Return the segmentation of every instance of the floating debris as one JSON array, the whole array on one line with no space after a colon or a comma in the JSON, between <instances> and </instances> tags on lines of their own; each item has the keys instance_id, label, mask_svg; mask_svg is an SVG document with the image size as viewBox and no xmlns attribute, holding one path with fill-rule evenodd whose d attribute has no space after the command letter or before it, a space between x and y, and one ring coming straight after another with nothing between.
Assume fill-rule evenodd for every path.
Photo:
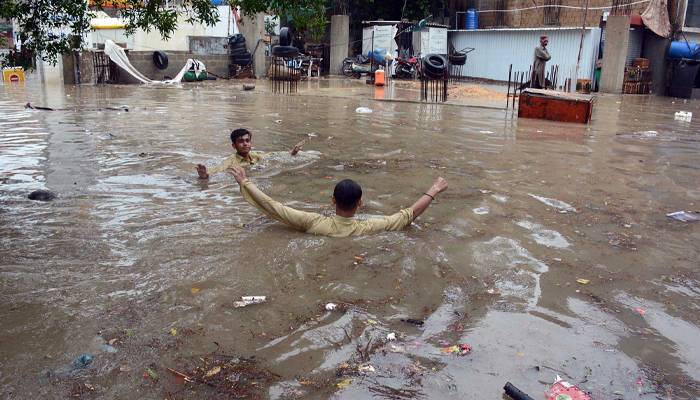
<instances>
[{"instance_id":1,"label":"floating debris","mask_svg":"<svg viewBox=\"0 0 700 400\"><path fill-rule=\"evenodd\" d=\"M666 214L667 217L680 221L685 222L695 222L700 221L700 212L694 211L677 211L672 213Z\"/></svg>"},{"instance_id":2,"label":"floating debris","mask_svg":"<svg viewBox=\"0 0 700 400\"><path fill-rule=\"evenodd\" d=\"M466 344L458 344L460 345L447 346L442 348L441 351L444 354L454 354L462 356L466 355L471 352L472 349L470 345Z\"/></svg>"},{"instance_id":3,"label":"floating debris","mask_svg":"<svg viewBox=\"0 0 700 400\"><path fill-rule=\"evenodd\" d=\"M90 364L91 364L93 360L93 356L91 354L85 353L86 354L82 354L77 358L73 361L73 366L76 368L81 369L86 367Z\"/></svg>"},{"instance_id":4,"label":"floating debris","mask_svg":"<svg viewBox=\"0 0 700 400\"><path fill-rule=\"evenodd\" d=\"M475 214L480 215L484 215L489 214L490 210L489 207L484 207L486 206L482 207L475 208L472 210Z\"/></svg>"},{"instance_id":5,"label":"floating debris","mask_svg":"<svg viewBox=\"0 0 700 400\"><path fill-rule=\"evenodd\" d=\"M544 197L533 194L527 194L531 197L534 198L543 203L551 207L559 209L561 213L572 212L576 212L575 208L569 204L559 200Z\"/></svg>"},{"instance_id":6,"label":"floating debris","mask_svg":"<svg viewBox=\"0 0 700 400\"><path fill-rule=\"evenodd\" d=\"M199 390L214 390L220 394L226 395L226 398L262 398L263 384L270 384L276 380L278 376L265 369L260 368L253 359L246 359L219 353L215 353L207 356L197 357L197 365L182 372L169 368L169 371L185 381L194 384ZM201 394L198 398L211 398L215 396Z\"/></svg>"},{"instance_id":7,"label":"floating debris","mask_svg":"<svg viewBox=\"0 0 700 400\"><path fill-rule=\"evenodd\" d=\"M49 201L53 200L57 197L55 193L47 190L35 190L28 195L28 199L30 200L39 201Z\"/></svg>"},{"instance_id":8,"label":"floating debris","mask_svg":"<svg viewBox=\"0 0 700 400\"><path fill-rule=\"evenodd\" d=\"M408 318L409 319L401 319L401 321L407 323L412 324L418 326L422 326L424 325L424 321L421 320Z\"/></svg>"},{"instance_id":9,"label":"floating debris","mask_svg":"<svg viewBox=\"0 0 700 400\"><path fill-rule=\"evenodd\" d=\"M259 304L266 302L266 296L241 296L241 300L239 301L235 301L234 303L234 307L237 308L245 307L250 305Z\"/></svg>"},{"instance_id":10,"label":"floating debris","mask_svg":"<svg viewBox=\"0 0 700 400\"><path fill-rule=\"evenodd\" d=\"M674 114L674 119L680 121L687 122L691 122L692 118L692 112L686 111L679 111Z\"/></svg>"},{"instance_id":11,"label":"floating debris","mask_svg":"<svg viewBox=\"0 0 700 400\"><path fill-rule=\"evenodd\" d=\"M369 108L365 107L359 107L357 108L356 108L355 112L361 114L368 114L373 112L373 110Z\"/></svg>"}]
</instances>

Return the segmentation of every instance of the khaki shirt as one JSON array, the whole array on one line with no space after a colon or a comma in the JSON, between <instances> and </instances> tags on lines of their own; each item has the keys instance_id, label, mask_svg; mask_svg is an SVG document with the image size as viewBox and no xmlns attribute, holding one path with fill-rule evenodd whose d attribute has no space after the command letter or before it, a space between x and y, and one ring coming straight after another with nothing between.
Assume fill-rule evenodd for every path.
<instances>
[{"instance_id":1,"label":"khaki shirt","mask_svg":"<svg viewBox=\"0 0 700 400\"><path fill-rule=\"evenodd\" d=\"M250 160L241 156L237 152L227 158L219 164L213 167L208 169L207 172L210 176L221 172L224 172L231 167L235 165L243 166L252 165L259 163L263 158L266 154L259 152L251 151L249 154Z\"/></svg>"},{"instance_id":2,"label":"khaki shirt","mask_svg":"<svg viewBox=\"0 0 700 400\"><path fill-rule=\"evenodd\" d=\"M391 231L400 230L410 225L413 220L413 211L409 207L389 216L378 217L360 220L338 216L328 217L317 213L301 211L285 206L266 195L249 180L245 180L240 186L241 192L246 201L260 210L270 217L288 225L297 230L317 235L336 237L359 236L384 231Z\"/></svg>"}]
</instances>

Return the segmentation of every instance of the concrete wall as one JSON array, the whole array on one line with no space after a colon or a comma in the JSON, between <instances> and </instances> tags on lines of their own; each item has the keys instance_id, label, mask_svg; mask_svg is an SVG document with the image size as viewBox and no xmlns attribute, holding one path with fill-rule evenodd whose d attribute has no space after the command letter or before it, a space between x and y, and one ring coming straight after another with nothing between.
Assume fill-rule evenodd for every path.
<instances>
[{"instance_id":1,"label":"concrete wall","mask_svg":"<svg viewBox=\"0 0 700 400\"><path fill-rule=\"evenodd\" d=\"M246 45L248 50L253 56L254 72L257 78L263 78L266 74L266 66L265 45L262 41L262 39L266 33L264 27L264 20L265 14L261 13L252 16L242 15L242 23L240 27L240 32L246 39ZM261 43L257 45L259 41Z\"/></svg>"},{"instance_id":2,"label":"concrete wall","mask_svg":"<svg viewBox=\"0 0 700 400\"><path fill-rule=\"evenodd\" d=\"M329 73L332 75L338 75L342 74L341 68L343 59L348 58L349 46L349 15L333 15L331 18L331 35L330 64L330 69Z\"/></svg>"},{"instance_id":3,"label":"concrete wall","mask_svg":"<svg viewBox=\"0 0 700 400\"><path fill-rule=\"evenodd\" d=\"M492 12L479 12L479 26L484 28L499 27L536 27L547 26L580 27L584 19L584 9L558 8L558 19L554 14L555 9L536 8L536 9L502 13L500 24L498 13ZM537 4L542 5L542 2L534 2L530 0L506 0L504 9L510 10L530 8ZM599 22L605 9L589 9L586 15L586 26L599 26ZM497 2L490 0L477 0L476 8L481 11L496 9ZM589 0L589 8L608 7L612 4L612 0ZM640 3L630 6L629 13L639 15L646 9L648 3ZM564 6L571 6L584 8L586 2L579 0L561 0L560 4ZM464 28L464 14L459 14L459 28ZM633 3L631 0L625 3ZM544 17L547 12L548 18Z\"/></svg>"},{"instance_id":4,"label":"concrete wall","mask_svg":"<svg viewBox=\"0 0 700 400\"><path fill-rule=\"evenodd\" d=\"M219 76L225 77L229 77L229 59L228 55L199 55L188 52L174 51L167 52L169 61L167 69L163 70L157 69L152 59L153 51L128 51L128 57L133 66L148 78L156 80L162 80L167 76L174 78L181 70L189 58L197 59L201 61L205 64L207 71ZM120 83L139 83L136 79L132 77L124 71L120 71Z\"/></svg>"},{"instance_id":5,"label":"concrete wall","mask_svg":"<svg viewBox=\"0 0 700 400\"><path fill-rule=\"evenodd\" d=\"M627 16L610 16L607 20L601 79L601 91L609 93L621 93L624 80L624 69L626 65L629 41L629 30L630 18Z\"/></svg>"},{"instance_id":6,"label":"concrete wall","mask_svg":"<svg viewBox=\"0 0 700 400\"><path fill-rule=\"evenodd\" d=\"M670 40L656 35L651 30L645 30L644 43L642 51L642 57L650 60L650 66L652 70L652 93L658 95L665 95L667 67L666 54L670 41Z\"/></svg>"},{"instance_id":7,"label":"concrete wall","mask_svg":"<svg viewBox=\"0 0 700 400\"><path fill-rule=\"evenodd\" d=\"M87 38L87 47L92 48L96 48L98 43L104 43L106 39L110 39L117 43L127 43L127 49L141 51L152 51L157 50L170 51L189 51L189 36L200 36L223 37L228 36L234 32L234 22L228 6L219 6L218 8L220 21L213 27L200 24L191 24L186 21L186 16L182 15L178 15L178 28L168 40L164 40L157 31L146 32L139 29L132 36L127 36L124 29L101 29L89 32Z\"/></svg>"},{"instance_id":8,"label":"concrete wall","mask_svg":"<svg viewBox=\"0 0 700 400\"><path fill-rule=\"evenodd\" d=\"M228 37L193 36L189 36L189 51L194 54L203 55L224 54L228 54Z\"/></svg>"}]
</instances>

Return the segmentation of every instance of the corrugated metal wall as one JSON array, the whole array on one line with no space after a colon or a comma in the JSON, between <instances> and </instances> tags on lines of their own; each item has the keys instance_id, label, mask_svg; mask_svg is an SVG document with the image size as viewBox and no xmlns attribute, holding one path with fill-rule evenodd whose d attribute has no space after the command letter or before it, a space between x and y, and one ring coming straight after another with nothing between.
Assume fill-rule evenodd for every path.
<instances>
[{"instance_id":1,"label":"corrugated metal wall","mask_svg":"<svg viewBox=\"0 0 700 400\"><path fill-rule=\"evenodd\" d=\"M563 83L565 78L573 77L578 55L581 29L549 28L542 29L491 29L464 31L466 30L449 31L449 40L457 51L467 47L476 48L473 52L469 53L467 61L462 70L462 76L507 81L509 66L512 62L514 71L528 71L533 61L534 48L539 44L539 37L544 34L549 35L549 43L548 48L552 58L547 64L547 72L550 65L559 65L559 85ZM585 33L581 63L578 79L592 79L595 63L597 57L600 38L600 28L588 28Z\"/></svg>"}]
</instances>

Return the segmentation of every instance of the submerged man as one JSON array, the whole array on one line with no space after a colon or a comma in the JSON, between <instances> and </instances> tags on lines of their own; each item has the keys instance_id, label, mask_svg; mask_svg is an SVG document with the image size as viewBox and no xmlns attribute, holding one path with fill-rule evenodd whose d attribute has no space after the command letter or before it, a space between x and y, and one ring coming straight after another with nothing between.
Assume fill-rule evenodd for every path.
<instances>
[{"instance_id":1,"label":"submerged man","mask_svg":"<svg viewBox=\"0 0 700 400\"><path fill-rule=\"evenodd\" d=\"M197 172L200 179L208 179L211 175L225 171L235 165L253 165L259 163L266 154L251 150L252 144L252 133L248 130L244 128L240 128L232 131L230 136L232 147L237 151L218 165L213 167L208 170L206 166L201 164L197 164ZM293 156L297 155L307 140L302 140L294 146L290 153Z\"/></svg>"},{"instance_id":2,"label":"submerged man","mask_svg":"<svg viewBox=\"0 0 700 400\"><path fill-rule=\"evenodd\" d=\"M531 88L544 89L546 88L545 75L545 69L546 63L552 58L546 48L548 44L548 37L544 35L540 37L540 45L535 48L531 80Z\"/></svg>"},{"instance_id":3,"label":"submerged man","mask_svg":"<svg viewBox=\"0 0 700 400\"><path fill-rule=\"evenodd\" d=\"M269 197L247 179L245 171L241 166L233 165L229 171L239 184L241 193L246 201L257 208L270 217L303 232L334 237L342 237L364 235L384 231L390 231L401 230L409 225L426 210L437 194L447 189L448 185L445 179L438 177L433 184L412 206L389 216L371 218L364 220L359 220L354 218L356 212L361 205L362 190L359 184L347 178L336 185L332 198L332 202L335 206L335 216L329 217L317 213L301 211L285 206Z\"/></svg>"}]
</instances>

